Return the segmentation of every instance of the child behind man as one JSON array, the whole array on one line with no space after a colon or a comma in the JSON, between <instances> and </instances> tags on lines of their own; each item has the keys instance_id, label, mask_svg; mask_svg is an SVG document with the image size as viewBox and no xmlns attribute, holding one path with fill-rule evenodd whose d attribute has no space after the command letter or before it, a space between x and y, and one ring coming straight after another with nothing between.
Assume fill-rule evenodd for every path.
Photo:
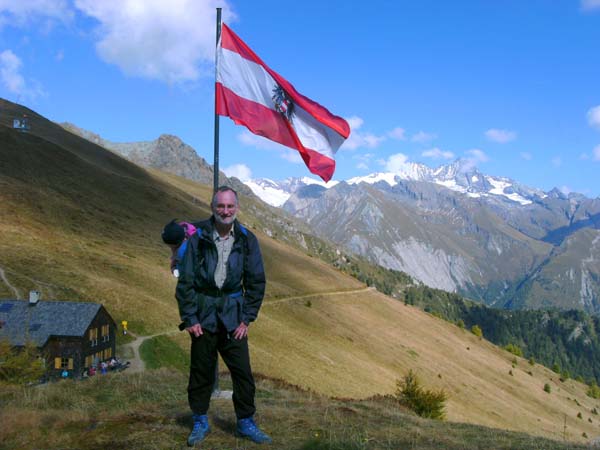
<instances>
[{"instance_id":1,"label":"child behind man","mask_svg":"<svg viewBox=\"0 0 600 450\"><path fill-rule=\"evenodd\" d=\"M196 227L190 223L182 221L178 222L174 219L165 226L161 235L164 243L170 247L172 253L170 267L171 271L175 277L179 276L178 264L182 259L187 245L187 241L196 231Z\"/></svg>"}]
</instances>

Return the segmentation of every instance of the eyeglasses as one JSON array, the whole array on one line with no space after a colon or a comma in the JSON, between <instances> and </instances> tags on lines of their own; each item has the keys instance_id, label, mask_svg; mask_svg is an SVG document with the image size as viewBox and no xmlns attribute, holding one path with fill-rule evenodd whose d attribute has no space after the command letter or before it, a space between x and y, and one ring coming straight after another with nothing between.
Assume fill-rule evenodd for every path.
<instances>
[{"instance_id":1,"label":"eyeglasses","mask_svg":"<svg viewBox=\"0 0 600 450\"><path fill-rule=\"evenodd\" d=\"M229 210L233 210L237 208L237 205L233 204L217 204L215 207L216 210L219 211Z\"/></svg>"}]
</instances>

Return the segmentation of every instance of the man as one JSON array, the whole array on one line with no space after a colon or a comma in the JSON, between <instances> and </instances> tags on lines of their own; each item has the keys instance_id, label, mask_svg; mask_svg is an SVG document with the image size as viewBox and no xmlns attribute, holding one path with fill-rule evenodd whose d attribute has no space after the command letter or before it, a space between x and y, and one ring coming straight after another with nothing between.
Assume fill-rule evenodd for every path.
<instances>
[{"instance_id":1,"label":"man","mask_svg":"<svg viewBox=\"0 0 600 450\"><path fill-rule=\"evenodd\" d=\"M256 319L264 294L266 283L261 253L256 237L235 219L239 209L237 193L227 186L222 186L215 192L211 205L213 215L207 220L194 224L198 230L189 240L181 265L176 292L180 315L186 330L191 334L191 363L188 390L188 401L193 414L194 425L187 444L192 446L201 441L210 430L207 413L215 379L215 367L217 363L217 352L221 355L231 374L233 386L233 400L237 421L237 434L258 443L270 443L271 439L257 427L253 419L254 411L255 385L250 366L247 335L249 324Z\"/></svg>"}]
</instances>

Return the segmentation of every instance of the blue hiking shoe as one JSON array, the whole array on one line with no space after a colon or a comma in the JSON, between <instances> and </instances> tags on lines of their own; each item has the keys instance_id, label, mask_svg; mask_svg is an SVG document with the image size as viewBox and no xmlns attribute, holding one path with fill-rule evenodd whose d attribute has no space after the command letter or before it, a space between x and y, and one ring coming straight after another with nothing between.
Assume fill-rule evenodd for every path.
<instances>
[{"instance_id":1,"label":"blue hiking shoe","mask_svg":"<svg viewBox=\"0 0 600 450\"><path fill-rule=\"evenodd\" d=\"M193 414L193 428L188 438L187 442L188 446L194 446L196 443L201 442L210 431L210 428L207 415L199 415Z\"/></svg>"},{"instance_id":2,"label":"blue hiking shoe","mask_svg":"<svg viewBox=\"0 0 600 450\"><path fill-rule=\"evenodd\" d=\"M272 443L272 439L266 434L260 430L254 421L253 417L242 419L238 419L237 424L236 434L240 437L248 438L254 442L260 444L265 443L269 444Z\"/></svg>"}]
</instances>

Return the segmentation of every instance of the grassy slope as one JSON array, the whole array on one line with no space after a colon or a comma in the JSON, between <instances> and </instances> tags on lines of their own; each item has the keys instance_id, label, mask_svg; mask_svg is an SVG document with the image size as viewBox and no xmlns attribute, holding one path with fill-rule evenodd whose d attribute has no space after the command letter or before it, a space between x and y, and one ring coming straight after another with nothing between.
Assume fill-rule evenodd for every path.
<instances>
[{"instance_id":1,"label":"grassy slope","mask_svg":"<svg viewBox=\"0 0 600 450\"><path fill-rule=\"evenodd\" d=\"M448 419L530 432L539 435L561 438L566 414L569 439L580 439L583 432L592 437L597 434L598 420L588 423L589 411L597 404L584 396L583 387L571 381L560 385L552 381L553 393L548 395L541 388L554 375L539 366L532 369L533 377L523 371L530 370L522 360L509 376L510 362L509 354L425 313L371 291L285 300L289 296L348 291L365 288L362 284L317 260L259 233L269 280L267 296L259 321L251 328L253 361L257 371L329 395L360 398L393 392L395 382L409 367L418 370L427 385L445 387L450 393ZM195 218L207 216L210 188L154 172L148 172L100 148L69 134L50 122L34 117L32 134L21 134L0 126L0 264L10 282L24 293L30 288L42 289L43 298L86 299L104 303L117 321L127 318L133 331L142 334L172 329L178 322L173 296L174 282L168 271L168 251L158 237L163 224L172 217ZM0 297L13 297L9 288L0 283ZM186 348L187 338L182 333L175 340ZM581 407L567 397L579 399ZM581 410L584 420L575 418ZM252 217L241 217L251 224Z\"/></svg>"},{"instance_id":2,"label":"grassy slope","mask_svg":"<svg viewBox=\"0 0 600 450\"><path fill-rule=\"evenodd\" d=\"M85 382L65 381L28 390L4 388L0 391L0 447L7 450L49 448L88 450L93 449L186 449L184 442L190 428L191 416L188 412L185 392L186 378L182 373L162 370L140 374L121 373L95 377ZM269 379L259 379L257 383L257 420L274 438L273 450L289 450L444 449L449 450L467 449L576 450L588 447L533 437L529 435L470 425L420 419L406 411L389 398L358 400L331 399ZM263 447L234 438L233 408L230 400L212 400L210 420L213 429L202 446L213 450L250 449ZM228 379L223 379L221 385L229 388Z\"/></svg>"}]
</instances>

